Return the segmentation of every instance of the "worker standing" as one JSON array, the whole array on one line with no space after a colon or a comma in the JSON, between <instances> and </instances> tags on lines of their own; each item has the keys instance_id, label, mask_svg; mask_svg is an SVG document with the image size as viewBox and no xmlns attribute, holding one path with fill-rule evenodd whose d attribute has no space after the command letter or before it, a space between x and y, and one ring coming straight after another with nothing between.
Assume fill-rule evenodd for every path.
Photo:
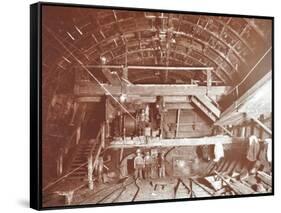
<instances>
[{"instance_id":1,"label":"worker standing","mask_svg":"<svg viewBox=\"0 0 281 213\"><path fill-rule=\"evenodd\" d=\"M165 177L165 154L163 151L159 156L158 162L159 170L159 178L161 178Z\"/></svg>"},{"instance_id":2,"label":"worker standing","mask_svg":"<svg viewBox=\"0 0 281 213\"><path fill-rule=\"evenodd\" d=\"M139 128L139 134L140 136L144 136L144 133L146 124L145 117L145 112L143 108L140 113L138 126Z\"/></svg>"},{"instance_id":3,"label":"worker standing","mask_svg":"<svg viewBox=\"0 0 281 213\"><path fill-rule=\"evenodd\" d=\"M144 129L145 143L148 144L150 140L151 134L151 128L149 124L150 123L147 123Z\"/></svg>"},{"instance_id":4,"label":"worker standing","mask_svg":"<svg viewBox=\"0 0 281 213\"><path fill-rule=\"evenodd\" d=\"M135 177L136 179L138 178L142 179L143 178L142 174L144 166L144 160L141 154L141 150L139 148L137 151L137 155L134 160Z\"/></svg>"},{"instance_id":5,"label":"worker standing","mask_svg":"<svg viewBox=\"0 0 281 213\"><path fill-rule=\"evenodd\" d=\"M151 155L152 162L151 169L151 177L153 178L157 178L158 176L158 168L159 168L158 164L158 160L157 153L153 153L155 154Z\"/></svg>"},{"instance_id":6,"label":"worker standing","mask_svg":"<svg viewBox=\"0 0 281 213\"><path fill-rule=\"evenodd\" d=\"M145 169L145 179L147 179L151 178L152 161L152 158L149 152L146 152L146 156L144 157Z\"/></svg>"},{"instance_id":7,"label":"worker standing","mask_svg":"<svg viewBox=\"0 0 281 213\"><path fill-rule=\"evenodd\" d=\"M99 157L97 161L96 168L98 175L98 181L99 183L103 183L103 174L104 164L103 157Z\"/></svg>"}]
</instances>

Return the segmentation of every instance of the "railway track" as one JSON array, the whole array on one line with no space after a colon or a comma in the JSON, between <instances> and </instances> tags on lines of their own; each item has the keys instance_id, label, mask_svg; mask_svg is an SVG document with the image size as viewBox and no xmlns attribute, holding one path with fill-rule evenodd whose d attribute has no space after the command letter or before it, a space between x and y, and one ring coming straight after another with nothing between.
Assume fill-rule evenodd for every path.
<instances>
[{"instance_id":1,"label":"railway track","mask_svg":"<svg viewBox=\"0 0 281 213\"><path fill-rule=\"evenodd\" d=\"M85 200L80 203L83 204L90 204L88 203L95 204L107 203L126 202L134 202L140 189L137 183L137 180L132 177L127 177L122 183L116 184L113 186L107 187L97 192L90 196Z\"/></svg>"}]
</instances>

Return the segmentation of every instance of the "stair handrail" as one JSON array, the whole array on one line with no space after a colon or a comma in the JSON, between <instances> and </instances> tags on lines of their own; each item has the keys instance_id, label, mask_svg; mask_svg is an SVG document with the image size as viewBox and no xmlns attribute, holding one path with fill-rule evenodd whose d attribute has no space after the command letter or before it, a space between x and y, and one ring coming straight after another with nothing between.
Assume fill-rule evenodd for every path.
<instances>
[{"instance_id":1,"label":"stair handrail","mask_svg":"<svg viewBox=\"0 0 281 213\"><path fill-rule=\"evenodd\" d=\"M74 140L75 142L75 137L77 130L79 127L76 127L73 131L68 141L64 147L63 150L64 148L64 153L67 154L69 149L70 149L73 143Z\"/></svg>"},{"instance_id":2,"label":"stair handrail","mask_svg":"<svg viewBox=\"0 0 281 213\"><path fill-rule=\"evenodd\" d=\"M95 156L95 160L94 158L93 163L94 169L96 164L96 163L103 147L104 145L104 123L102 123L98 133L96 139L95 143L93 144L88 157L89 158L93 155L95 150L98 148L97 152Z\"/></svg>"},{"instance_id":3,"label":"stair handrail","mask_svg":"<svg viewBox=\"0 0 281 213\"><path fill-rule=\"evenodd\" d=\"M54 181L50 183L44 187L43 187L42 191L46 191L46 189L50 188L50 187L59 182L63 180L70 175L79 169L87 164L87 162L86 162L82 164L78 167L72 170L66 174Z\"/></svg>"},{"instance_id":4,"label":"stair handrail","mask_svg":"<svg viewBox=\"0 0 281 213\"><path fill-rule=\"evenodd\" d=\"M92 190L94 186L93 181L93 173L96 167L97 162L102 149L103 147L104 149L105 131L105 127L104 122L103 122L99 131L96 138L95 142L92 146L92 147L88 156L88 177L89 189ZM97 150L96 154L93 160L93 155L95 150Z\"/></svg>"},{"instance_id":5,"label":"stair handrail","mask_svg":"<svg viewBox=\"0 0 281 213\"><path fill-rule=\"evenodd\" d=\"M70 171L66 174L54 181L50 183L44 187L43 187L42 191L46 191L49 188L57 183L58 183L63 180L76 171L82 167L88 164L88 162L84 162L84 163L74 169ZM102 131L103 127L104 129L103 124L99 131L96 138L96 141L99 141L99 139L102 135L101 134L103 130ZM94 162L96 162L101 151L102 145L102 143L100 143L100 145ZM90 152L89 156L93 156L92 155L95 149L95 146L93 145Z\"/></svg>"},{"instance_id":6,"label":"stair handrail","mask_svg":"<svg viewBox=\"0 0 281 213\"><path fill-rule=\"evenodd\" d=\"M64 172L64 166L63 166L67 155L70 149L76 145L77 145L76 139L75 135L78 134L77 132L80 127L81 129L81 125L85 117L86 111L86 105L83 106L78 125L76 126L71 135L68 139L68 140L64 146L65 147L62 147L58 157L59 160L58 161L59 167L61 167L59 173L59 175L62 175Z\"/></svg>"},{"instance_id":7,"label":"stair handrail","mask_svg":"<svg viewBox=\"0 0 281 213\"><path fill-rule=\"evenodd\" d=\"M82 110L79 121L78 120L78 124L74 130L71 136L70 137L69 141L67 142L64 148L64 152L66 149L68 153L68 151L71 147L72 145L72 141L76 141L72 139L75 139L75 135L77 134L77 130L82 127L81 126L81 125L85 117L86 111L86 107L83 107Z\"/></svg>"}]
</instances>

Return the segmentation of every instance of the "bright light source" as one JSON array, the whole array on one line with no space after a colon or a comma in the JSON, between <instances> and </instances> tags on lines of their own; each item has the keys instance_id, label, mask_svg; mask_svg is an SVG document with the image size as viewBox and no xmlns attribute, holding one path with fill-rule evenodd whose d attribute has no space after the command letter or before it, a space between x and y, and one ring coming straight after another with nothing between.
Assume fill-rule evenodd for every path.
<instances>
[{"instance_id":1,"label":"bright light source","mask_svg":"<svg viewBox=\"0 0 281 213\"><path fill-rule=\"evenodd\" d=\"M68 35L72 40L76 40L75 39L72 35L72 33L71 35L68 31L67 33Z\"/></svg>"},{"instance_id":2,"label":"bright light source","mask_svg":"<svg viewBox=\"0 0 281 213\"><path fill-rule=\"evenodd\" d=\"M81 36L82 34L83 36L83 33L76 25L75 28Z\"/></svg>"},{"instance_id":3,"label":"bright light source","mask_svg":"<svg viewBox=\"0 0 281 213\"><path fill-rule=\"evenodd\" d=\"M120 98L120 102L123 103L126 101L127 97L127 95L125 94L121 94Z\"/></svg>"},{"instance_id":4,"label":"bright light source","mask_svg":"<svg viewBox=\"0 0 281 213\"><path fill-rule=\"evenodd\" d=\"M100 58L102 64L106 64L107 60L106 57L102 56Z\"/></svg>"}]
</instances>

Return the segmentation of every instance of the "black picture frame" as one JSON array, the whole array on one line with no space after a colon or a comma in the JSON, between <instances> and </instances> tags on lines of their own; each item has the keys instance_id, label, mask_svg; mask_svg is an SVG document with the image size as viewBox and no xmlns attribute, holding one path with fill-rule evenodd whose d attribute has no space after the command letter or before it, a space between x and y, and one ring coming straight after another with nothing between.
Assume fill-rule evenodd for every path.
<instances>
[{"instance_id":1,"label":"black picture frame","mask_svg":"<svg viewBox=\"0 0 281 213\"><path fill-rule=\"evenodd\" d=\"M264 196L270 196L274 195L275 182L274 179L274 142L272 145L272 155L273 159L272 164L272 191L268 193L239 195L218 197L206 197L182 199L164 200L139 201L135 202L123 202L119 203L97 204L74 205L43 207L42 202L42 141L42 63L42 15L44 6L63 7L85 8L106 9L113 9L135 11L140 11L187 14L194 15L205 15L231 17L254 18L272 20L272 54L271 52L272 67L272 141L274 141L274 17L266 16L248 15L213 13L200 12L180 11L167 10L143 8L115 7L110 6L90 5L59 3L40 2L30 5L30 207L34 209L40 210L57 209L76 208L93 207L104 206L127 205L169 202L199 200L222 199L245 197Z\"/></svg>"}]
</instances>

